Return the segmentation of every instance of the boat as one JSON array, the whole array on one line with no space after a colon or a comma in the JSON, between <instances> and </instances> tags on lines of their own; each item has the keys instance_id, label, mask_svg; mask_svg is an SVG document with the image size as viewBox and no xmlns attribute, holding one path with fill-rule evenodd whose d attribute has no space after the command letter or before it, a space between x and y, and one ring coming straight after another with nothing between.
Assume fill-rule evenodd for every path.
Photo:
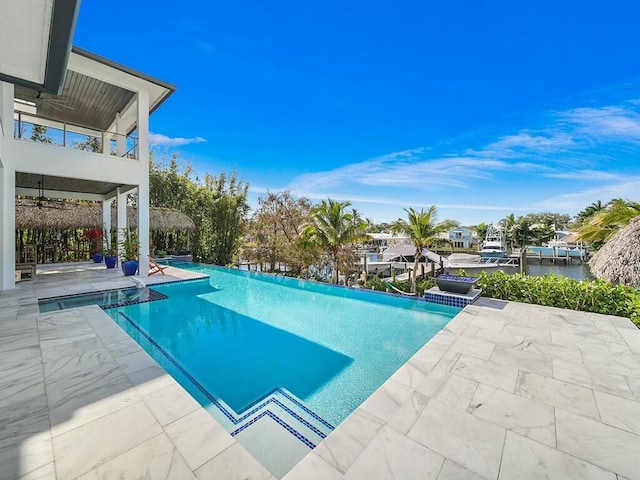
<instances>
[{"instance_id":1,"label":"boat","mask_svg":"<svg viewBox=\"0 0 640 480\"><path fill-rule=\"evenodd\" d=\"M474 275L481 272L490 273L501 271L508 274L518 273L520 265L517 258L495 257L482 257L478 255L458 253L450 255L443 264L443 269L445 274L455 275L461 270L470 275Z\"/></svg>"},{"instance_id":2,"label":"boat","mask_svg":"<svg viewBox=\"0 0 640 480\"><path fill-rule=\"evenodd\" d=\"M584 258L588 257L588 251L585 245L579 244L571 243L564 240L555 238L542 246L526 246L527 254L557 257L561 257Z\"/></svg>"},{"instance_id":3,"label":"boat","mask_svg":"<svg viewBox=\"0 0 640 480\"><path fill-rule=\"evenodd\" d=\"M493 224L488 227L488 229L485 238L481 245L479 253L482 258L506 258L507 256L506 246L500 226Z\"/></svg>"}]
</instances>

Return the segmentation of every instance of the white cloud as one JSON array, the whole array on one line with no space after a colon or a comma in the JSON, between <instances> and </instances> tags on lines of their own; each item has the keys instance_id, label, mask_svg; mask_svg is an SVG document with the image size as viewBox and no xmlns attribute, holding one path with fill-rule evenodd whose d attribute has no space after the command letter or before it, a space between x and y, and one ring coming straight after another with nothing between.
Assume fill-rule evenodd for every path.
<instances>
[{"instance_id":1,"label":"white cloud","mask_svg":"<svg viewBox=\"0 0 640 480\"><path fill-rule=\"evenodd\" d=\"M167 146L171 147L182 146L190 144L202 143L206 142L206 139L199 137L190 138L176 137L170 137L162 134L150 133L149 136L150 143L157 146Z\"/></svg>"},{"instance_id":2,"label":"white cloud","mask_svg":"<svg viewBox=\"0 0 640 480\"><path fill-rule=\"evenodd\" d=\"M624 141L636 143L640 141L640 114L630 109L619 106L609 106L600 108L578 108L559 114L560 121L565 122L569 128L573 127L575 130L575 134L597 140L605 140L613 138Z\"/></svg>"}]
</instances>

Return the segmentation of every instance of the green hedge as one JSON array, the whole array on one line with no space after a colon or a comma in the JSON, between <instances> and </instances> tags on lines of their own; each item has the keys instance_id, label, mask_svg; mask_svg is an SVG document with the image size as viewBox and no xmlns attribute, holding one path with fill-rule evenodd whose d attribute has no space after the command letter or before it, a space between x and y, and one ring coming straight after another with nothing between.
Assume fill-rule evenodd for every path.
<instances>
[{"instance_id":1,"label":"green hedge","mask_svg":"<svg viewBox=\"0 0 640 480\"><path fill-rule=\"evenodd\" d=\"M482 289L482 295L486 297L528 303L626 317L631 319L635 324L640 326L640 291L632 287L621 285L614 285L603 280L587 281L579 281L574 279L549 275L537 277L518 274L508 275L502 272L489 273L480 273L477 288Z\"/></svg>"}]
</instances>

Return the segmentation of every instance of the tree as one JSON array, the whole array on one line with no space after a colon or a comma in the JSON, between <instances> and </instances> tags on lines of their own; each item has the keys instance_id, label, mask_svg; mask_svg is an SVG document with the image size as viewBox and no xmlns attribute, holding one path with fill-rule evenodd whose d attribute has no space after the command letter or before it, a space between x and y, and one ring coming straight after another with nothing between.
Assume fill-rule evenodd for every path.
<instances>
[{"instance_id":1,"label":"tree","mask_svg":"<svg viewBox=\"0 0 640 480\"><path fill-rule=\"evenodd\" d=\"M278 265L284 264L294 275L299 275L307 264L307 259L303 251L302 244L298 244L298 238L308 220L311 207L310 201L306 198L295 199L288 190L280 193L267 192L266 196L258 199L259 207L254 213L249 224L248 231L251 247L247 253L252 256L263 268L267 266L270 271L274 271Z\"/></svg>"},{"instance_id":2,"label":"tree","mask_svg":"<svg viewBox=\"0 0 640 480\"><path fill-rule=\"evenodd\" d=\"M407 235L416 248L414 259L414 265L411 283L411 292L416 293L417 270L419 261L423 255L423 249L429 247L440 244L450 244L449 240L438 236L440 233L444 233L457 226L457 222L450 220L446 220L437 224L437 214L435 205L432 205L427 211L421 210L417 211L412 208L404 209L408 215L407 220L399 218L393 225L393 231Z\"/></svg>"},{"instance_id":3,"label":"tree","mask_svg":"<svg viewBox=\"0 0 640 480\"><path fill-rule=\"evenodd\" d=\"M333 283L338 283L340 267L345 265L350 252L354 252L356 243L367 238L365 231L367 224L355 210L346 211L351 204L350 202L340 202L329 199L311 208L311 216L309 222L302 231L303 241L328 254L332 262Z\"/></svg>"},{"instance_id":4,"label":"tree","mask_svg":"<svg viewBox=\"0 0 640 480\"><path fill-rule=\"evenodd\" d=\"M34 124L30 138L31 141L39 143L52 144L52 139L46 135L48 128L45 126Z\"/></svg>"},{"instance_id":5,"label":"tree","mask_svg":"<svg viewBox=\"0 0 640 480\"><path fill-rule=\"evenodd\" d=\"M583 210L576 215L576 222L580 225L589 220L596 214L606 209L606 205L601 202L603 201L598 200L588 206Z\"/></svg>"},{"instance_id":6,"label":"tree","mask_svg":"<svg viewBox=\"0 0 640 480\"><path fill-rule=\"evenodd\" d=\"M235 171L228 175L223 171L218 177L206 174L203 181L192 177L192 170L189 163L180 170L178 166L178 154L173 154L168 167L163 162L157 163L150 161L150 206L165 207L178 209L190 217L196 225L192 246L193 254L202 261L223 265L230 264L240 247L249 208L246 200L248 185L239 180ZM157 235L164 235L163 231Z\"/></svg>"},{"instance_id":7,"label":"tree","mask_svg":"<svg viewBox=\"0 0 640 480\"><path fill-rule=\"evenodd\" d=\"M85 140L81 142L79 141L73 143L73 148L86 151L98 153L102 153L102 140L95 136L87 136Z\"/></svg>"},{"instance_id":8,"label":"tree","mask_svg":"<svg viewBox=\"0 0 640 480\"><path fill-rule=\"evenodd\" d=\"M613 200L608 203L606 208L595 213L578 229L579 237L583 241L591 243L594 248L598 248L608 241L617 231L629 224L632 219L640 215L640 202L636 202L618 198Z\"/></svg>"}]
</instances>

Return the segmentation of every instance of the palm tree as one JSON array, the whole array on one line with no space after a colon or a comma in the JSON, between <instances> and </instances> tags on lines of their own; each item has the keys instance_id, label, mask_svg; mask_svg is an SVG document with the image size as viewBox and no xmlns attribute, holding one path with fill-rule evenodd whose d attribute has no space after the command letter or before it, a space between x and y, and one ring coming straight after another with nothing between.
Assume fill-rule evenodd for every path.
<instances>
[{"instance_id":1,"label":"palm tree","mask_svg":"<svg viewBox=\"0 0 640 480\"><path fill-rule=\"evenodd\" d=\"M603 202L599 200L593 203L588 206L582 211L578 213L576 217L576 221L581 224L591 219L593 216L606 209L606 205L602 203Z\"/></svg>"},{"instance_id":2,"label":"palm tree","mask_svg":"<svg viewBox=\"0 0 640 480\"><path fill-rule=\"evenodd\" d=\"M309 244L314 245L329 254L332 262L333 278L333 283L338 283L338 278L340 263L340 259L350 255L347 251L353 248L354 244L367 238L366 232L367 224L356 210L346 211L351 204L350 202L340 202L328 198L312 208L310 221L302 231L302 235Z\"/></svg>"},{"instance_id":3,"label":"palm tree","mask_svg":"<svg viewBox=\"0 0 640 480\"><path fill-rule=\"evenodd\" d=\"M408 215L407 220L399 218L392 226L393 232L402 233L409 237L416 249L414 260L413 274L411 281L411 292L416 293L417 268L419 261L423 255L423 249L432 246L439 244L450 244L450 240L437 236L441 233L445 233L459 224L451 220L446 220L436 224L437 218L436 208L433 204L427 211L421 210L417 211L412 208L404 209Z\"/></svg>"},{"instance_id":4,"label":"palm tree","mask_svg":"<svg viewBox=\"0 0 640 480\"><path fill-rule=\"evenodd\" d=\"M606 208L593 215L583 226L578 229L579 237L582 240L600 246L607 241L619 230L629 224L632 219L640 215L640 202L634 202L618 198L613 200L608 203Z\"/></svg>"}]
</instances>

